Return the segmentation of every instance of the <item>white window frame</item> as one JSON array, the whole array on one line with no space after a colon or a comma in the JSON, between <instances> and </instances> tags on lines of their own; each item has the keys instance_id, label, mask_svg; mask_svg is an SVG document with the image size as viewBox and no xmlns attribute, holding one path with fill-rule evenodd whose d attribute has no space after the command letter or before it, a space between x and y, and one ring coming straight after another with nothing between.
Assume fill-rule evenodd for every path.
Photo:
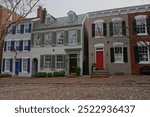
<instances>
[{"instance_id":1,"label":"white window frame","mask_svg":"<svg viewBox=\"0 0 150 117\"><path fill-rule=\"evenodd\" d=\"M59 69L63 69L63 63L64 65L63 61L64 63L64 59L63 55L58 55L56 57L56 68ZM60 58L57 58L61 56L62 58L61 57L62 61L60 61Z\"/></svg>"},{"instance_id":2,"label":"white window frame","mask_svg":"<svg viewBox=\"0 0 150 117\"><path fill-rule=\"evenodd\" d=\"M46 32L45 35L44 45L47 46L51 46L52 44L52 33L50 32ZM47 45L47 43L48 43L48 44Z\"/></svg>"},{"instance_id":3,"label":"white window frame","mask_svg":"<svg viewBox=\"0 0 150 117\"><path fill-rule=\"evenodd\" d=\"M123 36L122 27L123 29L122 23L123 19L119 17L117 18L112 18L113 31L113 35L114 37L117 36Z\"/></svg>"},{"instance_id":4,"label":"white window frame","mask_svg":"<svg viewBox=\"0 0 150 117\"><path fill-rule=\"evenodd\" d=\"M22 58L22 73L27 73L28 71L28 59L30 58ZM27 61L26 70L24 68L24 60L26 60Z\"/></svg>"},{"instance_id":5,"label":"white window frame","mask_svg":"<svg viewBox=\"0 0 150 117\"><path fill-rule=\"evenodd\" d=\"M23 40L23 51L28 51L28 45L29 47L28 41L29 40ZM27 47L27 49L24 48ZM26 44L26 45L25 46L25 44Z\"/></svg>"},{"instance_id":6,"label":"white window frame","mask_svg":"<svg viewBox=\"0 0 150 117\"><path fill-rule=\"evenodd\" d=\"M16 33L19 34L20 34L21 30L21 24L18 24L16 27Z\"/></svg>"},{"instance_id":7,"label":"white window frame","mask_svg":"<svg viewBox=\"0 0 150 117\"><path fill-rule=\"evenodd\" d=\"M69 45L77 45L77 30L69 30ZM74 37L74 35L75 35L75 36ZM73 40L73 41L72 42L72 40Z\"/></svg>"},{"instance_id":8,"label":"white window frame","mask_svg":"<svg viewBox=\"0 0 150 117\"><path fill-rule=\"evenodd\" d=\"M11 58L5 58L5 72L10 72L10 63ZM6 66L8 65L9 67ZM9 63L9 65L7 64ZM8 67L9 69L7 69ZM7 61L8 60L10 61Z\"/></svg>"},{"instance_id":9,"label":"white window frame","mask_svg":"<svg viewBox=\"0 0 150 117\"><path fill-rule=\"evenodd\" d=\"M124 43L120 42L115 42L113 43L114 51L114 63L124 63L124 53L123 49L124 45L123 47ZM116 58L117 54L115 49L118 47L122 47L121 48L122 53L121 58L122 56L121 60L116 60Z\"/></svg>"},{"instance_id":10,"label":"white window frame","mask_svg":"<svg viewBox=\"0 0 150 117\"><path fill-rule=\"evenodd\" d=\"M24 23L24 31L25 33L29 33L29 23Z\"/></svg>"},{"instance_id":11,"label":"white window frame","mask_svg":"<svg viewBox=\"0 0 150 117\"><path fill-rule=\"evenodd\" d=\"M150 51L148 50L147 49L148 53L147 51L148 56L147 54L148 58L148 61L140 61L140 50L139 51L139 64L150 64ZM137 43L138 47L140 49L139 47L145 47L148 45L150 45L150 42L147 42L143 43L145 42L140 41L142 42L139 42ZM144 43L147 43L147 45L146 44Z\"/></svg>"},{"instance_id":12,"label":"white window frame","mask_svg":"<svg viewBox=\"0 0 150 117\"><path fill-rule=\"evenodd\" d=\"M34 45L35 47L39 47L40 45L40 41L41 41L40 37L41 33L34 33ZM37 37L38 37L38 38L37 39ZM36 44L37 43L39 44Z\"/></svg>"},{"instance_id":13,"label":"white window frame","mask_svg":"<svg viewBox=\"0 0 150 117\"><path fill-rule=\"evenodd\" d=\"M20 40L15 40L15 50L19 51L20 44ZM18 50L17 47L17 41L18 43Z\"/></svg>"},{"instance_id":14,"label":"white window frame","mask_svg":"<svg viewBox=\"0 0 150 117\"><path fill-rule=\"evenodd\" d=\"M50 55L44 55L44 69L51 69L52 63L52 56ZM47 56L51 57L50 58L49 57L50 61L46 61L46 56ZM48 68L47 66L48 64Z\"/></svg>"},{"instance_id":15,"label":"white window frame","mask_svg":"<svg viewBox=\"0 0 150 117\"><path fill-rule=\"evenodd\" d=\"M56 36L56 40L57 46L63 46L64 44L64 31L58 31ZM61 34L63 34L63 37L61 37ZM59 43L58 44L58 42L59 42Z\"/></svg>"},{"instance_id":16,"label":"white window frame","mask_svg":"<svg viewBox=\"0 0 150 117\"><path fill-rule=\"evenodd\" d=\"M103 27L104 28L103 26L104 20L98 19L100 20L97 20L94 22L95 26L95 38L104 37ZM100 32L99 33L99 31L100 31Z\"/></svg>"},{"instance_id":17,"label":"white window frame","mask_svg":"<svg viewBox=\"0 0 150 117\"><path fill-rule=\"evenodd\" d=\"M7 41L7 51L10 52L11 50L11 41Z\"/></svg>"}]
</instances>

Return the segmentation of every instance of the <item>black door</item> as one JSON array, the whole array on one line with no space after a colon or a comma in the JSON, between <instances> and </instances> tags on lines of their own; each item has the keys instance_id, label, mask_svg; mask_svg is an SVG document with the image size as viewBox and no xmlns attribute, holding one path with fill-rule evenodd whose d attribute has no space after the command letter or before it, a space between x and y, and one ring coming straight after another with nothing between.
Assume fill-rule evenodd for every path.
<instances>
[{"instance_id":1,"label":"black door","mask_svg":"<svg viewBox=\"0 0 150 117\"><path fill-rule=\"evenodd\" d=\"M75 54L71 54L70 57L70 74L73 73L75 73L75 69L77 66L77 55Z\"/></svg>"}]
</instances>

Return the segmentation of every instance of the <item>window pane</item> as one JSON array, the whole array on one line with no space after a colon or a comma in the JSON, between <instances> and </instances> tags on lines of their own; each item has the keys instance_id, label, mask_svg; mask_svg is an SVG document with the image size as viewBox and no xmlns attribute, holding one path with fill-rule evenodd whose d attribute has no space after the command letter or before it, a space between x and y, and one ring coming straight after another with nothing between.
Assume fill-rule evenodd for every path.
<instances>
[{"instance_id":1,"label":"window pane","mask_svg":"<svg viewBox=\"0 0 150 117\"><path fill-rule=\"evenodd\" d=\"M95 36L103 36L103 23L101 22L97 23L95 25Z\"/></svg>"},{"instance_id":2,"label":"window pane","mask_svg":"<svg viewBox=\"0 0 150 117\"><path fill-rule=\"evenodd\" d=\"M64 43L64 32L62 30L61 32L57 32L57 45L63 45Z\"/></svg>"},{"instance_id":3,"label":"window pane","mask_svg":"<svg viewBox=\"0 0 150 117\"><path fill-rule=\"evenodd\" d=\"M118 62L123 62L123 47L115 47L115 61Z\"/></svg>"},{"instance_id":4,"label":"window pane","mask_svg":"<svg viewBox=\"0 0 150 117\"><path fill-rule=\"evenodd\" d=\"M63 67L63 56L62 55L58 55L57 58L56 62L57 61L56 65L57 63L57 68L60 69L64 68Z\"/></svg>"},{"instance_id":5,"label":"window pane","mask_svg":"<svg viewBox=\"0 0 150 117\"><path fill-rule=\"evenodd\" d=\"M76 30L72 30L70 31L69 32L69 43L72 44L77 44L77 31Z\"/></svg>"},{"instance_id":6,"label":"window pane","mask_svg":"<svg viewBox=\"0 0 150 117\"><path fill-rule=\"evenodd\" d=\"M28 59L23 59L23 71L27 72L28 63Z\"/></svg>"}]
</instances>

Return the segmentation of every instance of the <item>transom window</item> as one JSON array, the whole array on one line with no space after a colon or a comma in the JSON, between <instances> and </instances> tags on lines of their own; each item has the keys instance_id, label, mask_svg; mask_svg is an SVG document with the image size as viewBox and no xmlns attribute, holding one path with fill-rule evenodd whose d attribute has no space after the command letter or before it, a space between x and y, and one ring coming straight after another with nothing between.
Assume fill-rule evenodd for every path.
<instances>
[{"instance_id":1,"label":"transom window","mask_svg":"<svg viewBox=\"0 0 150 117\"><path fill-rule=\"evenodd\" d=\"M74 45L77 44L77 30L70 30L69 33L69 43L70 45Z\"/></svg>"},{"instance_id":2,"label":"transom window","mask_svg":"<svg viewBox=\"0 0 150 117\"><path fill-rule=\"evenodd\" d=\"M40 44L40 33L36 33L34 36L34 38L35 44L34 42L35 46L39 46Z\"/></svg>"},{"instance_id":3,"label":"transom window","mask_svg":"<svg viewBox=\"0 0 150 117\"><path fill-rule=\"evenodd\" d=\"M150 60L149 61L150 57L149 54L149 50L147 46L139 46L139 61L142 62L149 62Z\"/></svg>"},{"instance_id":4,"label":"transom window","mask_svg":"<svg viewBox=\"0 0 150 117\"><path fill-rule=\"evenodd\" d=\"M10 71L10 59L6 59L5 64L6 64L5 67L5 71Z\"/></svg>"},{"instance_id":5,"label":"transom window","mask_svg":"<svg viewBox=\"0 0 150 117\"><path fill-rule=\"evenodd\" d=\"M113 33L114 37L116 35L122 35L122 18L114 18L113 20L112 18L113 24Z\"/></svg>"},{"instance_id":6,"label":"transom window","mask_svg":"<svg viewBox=\"0 0 150 117\"><path fill-rule=\"evenodd\" d=\"M64 31L59 31L61 32L57 32L57 45L63 45L64 43Z\"/></svg>"},{"instance_id":7,"label":"transom window","mask_svg":"<svg viewBox=\"0 0 150 117\"><path fill-rule=\"evenodd\" d=\"M44 68L51 68L51 64L52 60L51 59L51 55L45 55L44 64Z\"/></svg>"},{"instance_id":8,"label":"transom window","mask_svg":"<svg viewBox=\"0 0 150 117\"><path fill-rule=\"evenodd\" d=\"M19 50L19 41L15 41L15 49L18 50Z\"/></svg>"},{"instance_id":9,"label":"transom window","mask_svg":"<svg viewBox=\"0 0 150 117\"><path fill-rule=\"evenodd\" d=\"M45 45L48 45L46 46L51 45L52 35L52 33L50 32L46 32L45 37Z\"/></svg>"},{"instance_id":10,"label":"transom window","mask_svg":"<svg viewBox=\"0 0 150 117\"><path fill-rule=\"evenodd\" d=\"M22 59L22 65L23 67L22 68L23 72L27 72L28 66L28 59Z\"/></svg>"},{"instance_id":11,"label":"transom window","mask_svg":"<svg viewBox=\"0 0 150 117\"><path fill-rule=\"evenodd\" d=\"M27 23L25 24L24 25L25 29L25 33L29 33L29 24Z\"/></svg>"},{"instance_id":12,"label":"transom window","mask_svg":"<svg viewBox=\"0 0 150 117\"><path fill-rule=\"evenodd\" d=\"M56 63L58 69L62 69L63 67L63 56L62 55L58 55L57 54Z\"/></svg>"},{"instance_id":13,"label":"transom window","mask_svg":"<svg viewBox=\"0 0 150 117\"><path fill-rule=\"evenodd\" d=\"M7 51L11 51L11 41L8 41L7 44Z\"/></svg>"},{"instance_id":14,"label":"transom window","mask_svg":"<svg viewBox=\"0 0 150 117\"><path fill-rule=\"evenodd\" d=\"M28 50L29 46L28 48L28 40L24 40L24 50Z\"/></svg>"}]
</instances>

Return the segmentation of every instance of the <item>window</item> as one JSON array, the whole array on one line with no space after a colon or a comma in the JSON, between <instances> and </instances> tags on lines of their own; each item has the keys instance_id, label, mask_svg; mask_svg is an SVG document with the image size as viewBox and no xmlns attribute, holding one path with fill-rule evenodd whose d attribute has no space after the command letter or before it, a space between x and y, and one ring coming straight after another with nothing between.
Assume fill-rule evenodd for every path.
<instances>
[{"instance_id":1,"label":"window","mask_svg":"<svg viewBox=\"0 0 150 117\"><path fill-rule=\"evenodd\" d=\"M63 67L63 56L61 55L57 55L56 61L57 69L62 69Z\"/></svg>"},{"instance_id":2,"label":"window","mask_svg":"<svg viewBox=\"0 0 150 117\"><path fill-rule=\"evenodd\" d=\"M28 59L22 59L22 70L23 72L27 72L28 66Z\"/></svg>"},{"instance_id":3,"label":"window","mask_svg":"<svg viewBox=\"0 0 150 117\"><path fill-rule=\"evenodd\" d=\"M29 33L29 24L27 23L23 26L25 26L25 33Z\"/></svg>"},{"instance_id":4,"label":"window","mask_svg":"<svg viewBox=\"0 0 150 117\"><path fill-rule=\"evenodd\" d=\"M143 15L140 15L135 17L136 23L136 33L140 35L141 34L147 34L147 24L146 20L147 16Z\"/></svg>"},{"instance_id":5,"label":"window","mask_svg":"<svg viewBox=\"0 0 150 117\"><path fill-rule=\"evenodd\" d=\"M69 44L72 45L76 45L77 43L77 30L70 30L69 33Z\"/></svg>"},{"instance_id":6,"label":"window","mask_svg":"<svg viewBox=\"0 0 150 117\"><path fill-rule=\"evenodd\" d=\"M6 67L5 65L5 71L10 71L10 59L6 59L5 63Z\"/></svg>"},{"instance_id":7,"label":"window","mask_svg":"<svg viewBox=\"0 0 150 117\"><path fill-rule=\"evenodd\" d=\"M150 57L149 53L150 55L149 50L147 46L139 46L139 61L142 62L149 62L150 60L149 61Z\"/></svg>"},{"instance_id":8,"label":"window","mask_svg":"<svg viewBox=\"0 0 150 117\"><path fill-rule=\"evenodd\" d=\"M7 51L11 51L11 41L8 41L7 44Z\"/></svg>"},{"instance_id":9,"label":"window","mask_svg":"<svg viewBox=\"0 0 150 117\"><path fill-rule=\"evenodd\" d=\"M47 32L45 36L45 45L47 46L51 45L52 35L52 33L51 32Z\"/></svg>"},{"instance_id":10,"label":"window","mask_svg":"<svg viewBox=\"0 0 150 117\"><path fill-rule=\"evenodd\" d=\"M123 47L121 45L119 46L114 47L114 52L115 62L123 62Z\"/></svg>"},{"instance_id":11,"label":"window","mask_svg":"<svg viewBox=\"0 0 150 117\"><path fill-rule=\"evenodd\" d=\"M15 49L18 50L19 50L19 41L15 41Z\"/></svg>"},{"instance_id":12,"label":"window","mask_svg":"<svg viewBox=\"0 0 150 117\"><path fill-rule=\"evenodd\" d=\"M98 20L94 22L95 24L95 37L103 36L103 22L105 21L101 20Z\"/></svg>"},{"instance_id":13,"label":"window","mask_svg":"<svg viewBox=\"0 0 150 117\"><path fill-rule=\"evenodd\" d=\"M17 33L20 33L20 25L17 25L16 27Z\"/></svg>"},{"instance_id":14,"label":"window","mask_svg":"<svg viewBox=\"0 0 150 117\"><path fill-rule=\"evenodd\" d=\"M52 63L51 59L51 55L45 55L44 68L51 68L51 61Z\"/></svg>"},{"instance_id":15,"label":"window","mask_svg":"<svg viewBox=\"0 0 150 117\"><path fill-rule=\"evenodd\" d=\"M34 39L35 43L34 41L35 46L39 46L40 44L40 35L41 34L37 33L34 35Z\"/></svg>"},{"instance_id":16,"label":"window","mask_svg":"<svg viewBox=\"0 0 150 117\"><path fill-rule=\"evenodd\" d=\"M57 32L57 45L61 45L60 46L64 44L64 31L59 31L61 32Z\"/></svg>"},{"instance_id":17,"label":"window","mask_svg":"<svg viewBox=\"0 0 150 117\"><path fill-rule=\"evenodd\" d=\"M24 50L28 50L29 46L28 48L28 40L24 40Z\"/></svg>"},{"instance_id":18,"label":"window","mask_svg":"<svg viewBox=\"0 0 150 117\"><path fill-rule=\"evenodd\" d=\"M122 35L122 27L123 29L122 24L122 19L120 18L114 18L113 20L112 18L113 24L113 35L115 36Z\"/></svg>"}]
</instances>

